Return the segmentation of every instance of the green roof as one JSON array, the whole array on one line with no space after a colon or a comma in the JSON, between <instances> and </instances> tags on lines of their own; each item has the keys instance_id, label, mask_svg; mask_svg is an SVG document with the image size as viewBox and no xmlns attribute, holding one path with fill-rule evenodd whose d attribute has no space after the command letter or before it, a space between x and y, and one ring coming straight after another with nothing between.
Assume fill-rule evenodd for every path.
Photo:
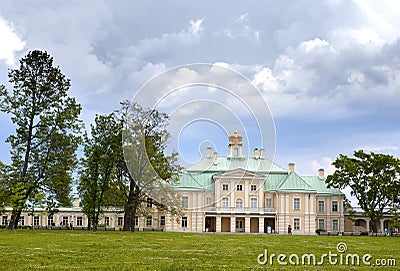
<instances>
[{"instance_id":1,"label":"green roof","mask_svg":"<svg viewBox=\"0 0 400 271\"><path fill-rule=\"evenodd\" d=\"M326 195L344 195L340 190L332 188L326 188L325 179L317 176L309 176L303 177L294 172L290 172L267 159L261 159L252 157L242 158L219 157L216 161L212 158L205 158L190 167L180 174L178 183L174 185L177 190L205 190L214 191L214 183L213 176L219 174L238 169L242 169L248 172L265 176L264 189L265 192L297 192L314 193Z\"/></svg>"},{"instance_id":2,"label":"green roof","mask_svg":"<svg viewBox=\"0 0 400 271\"><path fill-rule=\"evenodd\" d=\"M190 173L186 172L182 172L184 173L180 174L178 183L175 184L175 189L181 190L184 189L205 190L214 190L214 182L212 178L213 174L215 173L205 172L198 173L194 172Z\"/></svg>"},{"instance_id":3,"label":"green roof","mask_svg":"<svg viewBox=\"0 0 400 271\"><path fill-rule=\"evenodd\" d=\"M303 192L316 192L316 190L303 180L298 174L294 172L291 172L287 174L286 178L282 180L282 182L278 185L277 190L278 191Z\"/></svg>"},{"instance_id":4,"label":"green roof","mask_svg":"<svg viewBox=\"0 0 400 271\"><path fill-rule=\"evenodd\" d=\"M302 177L306 182L316 190L318 194L333 195L343 195L345 194L338 189L332 188L328 188L326 187L325 178L321 178L317 176L306 176Z\"/></svg>"},{"instance_id":5,"label":"green roof","mask_svg":"<svg viewBox=\"0 0 400 271\"><path fill-rule=\"evenodd\" d=\"M187 169L188 172L201 172L205 171L212 172L222 172L239 168L241 168L247 171L258 173L262 172L266 173L271 172L287 172L287 170L277 165L268 159L264 158L245 157L241 158L222 157L218 157L217 161L212 158L205 158L201 160Z\"/></svg>"}]
</instances>

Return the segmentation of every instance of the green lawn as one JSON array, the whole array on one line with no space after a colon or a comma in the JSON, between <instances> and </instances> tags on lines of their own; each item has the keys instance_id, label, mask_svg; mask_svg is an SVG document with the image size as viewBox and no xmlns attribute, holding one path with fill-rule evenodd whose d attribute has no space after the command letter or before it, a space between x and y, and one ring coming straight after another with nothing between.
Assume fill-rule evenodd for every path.
<instances>
[{"instance_id":1,"label":"green lawn","mask_svg":"<svg viewBox=\"0 0 400 271\"><path fill-rule=\"evenodd\" d=\"M108 232L66 231L18 230L13 232L6 230L0 230L0 270L60 270L64 269L93 270L244 270L261 270L265 269L288 270L400 270L400 238L380 237L302 236L243 234L211 234L156 232ZM338 253L336 247L339 242L346 243L348 250L341 255L353 254L357 253L361 257L367 253L371 255L370 263L374 264L376 259L395 259L397 266L386 267L366 266L361 261L360 266L329 265L329 259L325 258L323 265L316 266L302 265L294 266L289 263L288 257L295 252L301 258L303 254L315 254L318 263L323 253ZM272 266L268 263L261 266L257 261L257 256L262 253L268 248L268 257L272 254L286 254L287 266L280 265L274 256Z\"/></svg>"}]
</instances>

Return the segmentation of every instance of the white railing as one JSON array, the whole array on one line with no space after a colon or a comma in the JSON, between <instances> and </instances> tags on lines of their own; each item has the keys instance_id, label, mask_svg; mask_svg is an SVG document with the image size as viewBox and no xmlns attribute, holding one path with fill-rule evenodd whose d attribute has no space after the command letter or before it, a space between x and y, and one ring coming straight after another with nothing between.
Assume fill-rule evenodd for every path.
<instances>
[{"instance_id":1,"label":"white railing","mask_svg":"<svg viewBox=\"0 0 400 271\"><path fill-rule=\"evenodd\" d=\"M207 212L227 213L276 213L276 209L274 208L258 208L246 207L242 208L230 207L206 207L205 210Z\"/></svg>"}]
</instances>

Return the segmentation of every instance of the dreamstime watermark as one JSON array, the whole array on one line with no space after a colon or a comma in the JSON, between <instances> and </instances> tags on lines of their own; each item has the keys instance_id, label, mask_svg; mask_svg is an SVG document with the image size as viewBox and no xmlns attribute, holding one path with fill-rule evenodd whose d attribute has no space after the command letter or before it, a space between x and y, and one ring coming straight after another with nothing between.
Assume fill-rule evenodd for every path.
<instances>
[{"instance_id":1,"label":"dreamstime watermark","mask_svg":"<svg viewBox=\"0 0 400 271\"><path fill-rule=\"evenodd\" d=\"M346 253L348 249L347 244L342 242L337 244L336 251L329 250L328 253L324 253L320 255L318 255L311 253L301 254L303 255L293 254L288 255L283 253L277 254L273 253L269 255L268 250L266 248L263 254L259 254L257 258L257 262L261 265L273 265L276 263L280 265L292 265L296 266L301 265L306 265L317 266L326 264L333 265L356 266L364 265L365 266L396 266L396 260L392 258L384 259L373 259L373 256L369 254L365 254L361 255L357 253Z\"/></svg>"}]
</instances>

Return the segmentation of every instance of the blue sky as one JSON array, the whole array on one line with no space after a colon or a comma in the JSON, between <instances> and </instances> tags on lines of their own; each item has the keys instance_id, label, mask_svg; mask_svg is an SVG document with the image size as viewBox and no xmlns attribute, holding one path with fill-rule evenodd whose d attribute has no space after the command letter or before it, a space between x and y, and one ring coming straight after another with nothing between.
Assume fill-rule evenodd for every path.
<instances>
[{"instance_id":1,"label":"blue sky","mask_svg":"<svg viewBox=\"0 0 400 271\"><path fill-rule=\"evenodd\" d=\"M192 88L178 93L173 105L178 107L182 97L190 96L194 106L199 93L210 91L209 99L225 106L231 114L220 114L217 107L208 111L201 105L191 107L193 119L199 119L205 111L213 113L217 120L190 123L190 118L172 124L175 143L189 164L199 158L199 151L212 144L221 156L227 154L227 134L235 127L248 138L248 148L261 147L275 151L275 161L285 168L290 161L296 163L296 169L300 174L313 175L321 167L330 173L334 170L330 164L341 153L350 154L358 148L400 156L400 4L396 1L251 1L200 1L194 2L166 1L22 1L0 0L0 83L8 86L7 69L15 68L19 58L32 49L47 50L72 82L71 93L83 107L82 118L88 127L96 114L108 113L119 107L120 100L132 99L141 87L153 77L169 69L192 63L209 63L232 69L244 75L257 87L260 97L265 100L269 108L250 108L254 112L271 112L276 130L275 140L269 141L273 146L263 146L257 139L257 131L244 116L240 125L232 121L238 106L219 92L208 89ZM14 130L8 116L0 115L0 161L9 161L8 146L4 139ZM177 74L174 80L182 80L191 74ZM269 135L273 132L264 130L260 133ZM249 100L244 90L240 95Z\"/></svg>"}]
</instances>

